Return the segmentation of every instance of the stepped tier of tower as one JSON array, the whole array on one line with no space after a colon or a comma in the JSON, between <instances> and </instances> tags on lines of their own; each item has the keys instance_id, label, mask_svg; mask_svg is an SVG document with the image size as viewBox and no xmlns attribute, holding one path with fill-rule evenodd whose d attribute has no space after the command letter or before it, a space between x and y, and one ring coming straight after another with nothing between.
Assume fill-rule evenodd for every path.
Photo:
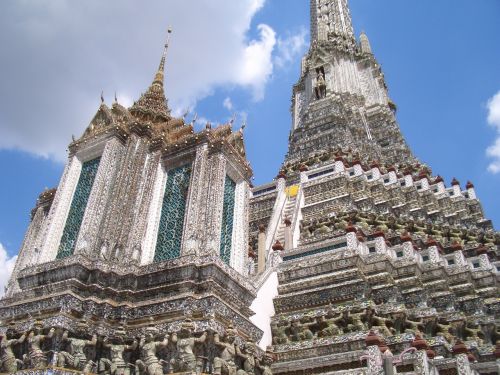
<instances>
[{"instance_id":1,"label":"stepped tier of tower","mask_svg":"<svg viewBox=\"0 0 500 375\"><path fill-rule=\"evenodd\" d=\"M337 230L342 229L338 227L339 214L358 212L363 216L371 216L372 220L365 220L365 230L387 229L408 230L424 237L431 236L445 245L454 241L465 244L488 240L494 245L499 236L492 229L491 221L485 219L472 183L468 182L463 190L455 178L447 188L441 176L433 176L429 168L418 163L398 166L381 164L360 159L358 154L338 150L313 154L301 163L286 164L278 179L282 178L290 186L297 186L303 200L302 206L291 212L281 212L282 220L287 216L294 218L300 215L299 243L304 244L314 242L330 236ZM261 224L268 228L274 211L279 209L284 203L278 202L278 180L276 182L254 188L251 202L250 227L251 245L256 249L258 229Z\"/></svg>"},{"instance_id":2,"label":"stepped tier of tower","mask_svg":"<svg viewBox=\"0 0 500 375\"><path fill-rule=\"evenodd\" d=\"M275 373L294 374L307 369L310 373L355 374L376 374L376 366L360 359L370 355L381 360L387 347L396 357L409 350L396 366L397 373L431 373L418 370L431 365L441 374L454 373L462 360L470 371L485 374L496 372L495 361L500 352L494 345L500 338L498 327L500 266L499 248L500 236L484 218L472 184L468 182L464 190L455 179L448 188L439 176L432 176L428 167L416 164L399 167L361 162L357 155L339 151L313 155L295 168L285 169L273 183L255 187L250 205L250 245L257 264L263 253L269 268L275 266L278 282L272 321L273 350L278 358L272 369ZM370 332L382 343L379 348L368 344ZM418 340L424 340L424 349L411 349ZM264 236L266 249L261 252L260 236Z\"/></svg>"}]
</instances>

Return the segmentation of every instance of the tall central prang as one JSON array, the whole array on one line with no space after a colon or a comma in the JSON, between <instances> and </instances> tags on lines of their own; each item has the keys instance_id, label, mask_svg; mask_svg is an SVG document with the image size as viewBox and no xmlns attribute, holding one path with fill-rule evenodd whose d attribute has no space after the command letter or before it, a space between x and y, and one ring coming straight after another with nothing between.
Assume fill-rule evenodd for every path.
<instances>
[{"instance_id":1,"label":"tall central prang","mask_svg":"<svg viewBox=\"0 0 500 375\"><path fill-rule=\"evenodd\" d=\"M310 158L326 152L336 152L349 151L363 157L366 161L375 160L389 164L413 163L415 160L405 142L395 118L396 105L389 98L383 73L372 53L368 37L362 32L359 44L354 36L349 8L346 1L320 0L312 0L311 5L311 48L302 61L300 81L294 86L292 101L292 130L285 167L297 169L300 163L311 164Z\"/></svg>"},{"instance_id":2,"label":"tall central prang","mask_svg":"<svg viewBox=\"0 0 500 375\"><path fill-rule=\"evenodd\" d=\"M396 119L396 106L389 96L384 76L364 32L356 39L347 0L311 0L311 45L301 64L300 77L292 92L292 122L287 156L275 180L254 188L250 206L250 244L256 250L259 293L253 306L261 305L270 313L259 316L265 339L272 344L278 361L273 366L274 374L497 374L500 349L494 346L499 338L499 235L485 217L471 181L462 188L455 178L449 186L414 156L405 141Z\"/></svg>"}]
</instances>

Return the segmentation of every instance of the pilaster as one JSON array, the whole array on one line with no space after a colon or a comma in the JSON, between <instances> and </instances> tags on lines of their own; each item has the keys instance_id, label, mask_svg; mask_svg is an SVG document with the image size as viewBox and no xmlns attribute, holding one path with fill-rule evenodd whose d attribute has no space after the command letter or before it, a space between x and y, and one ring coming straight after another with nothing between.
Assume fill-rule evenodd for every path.
<instances>
[{"instance_id":1,"label":"pilaster","mask_svg":"<svg viewBox=\"0 0 500 375\"><path fill-rule=\"evenodd\" d=\"M158 160L155 173L151 198L147 219L147 225L142 246L142 251L140 264L143 265L153 262L156 247L157 235L161 214L162 204L162 199L165 189L167 177L167 174L161 161L160 160L160 152L156 152L152 157L153 159Z\"/></svg>"},{"instance_id":2,"label":"pilaster","mask_svg":"<svg viewBox=\"0 0 500 375\"><path fill-rule=\"evenodd\" d=\"M231 252L232 254L230 264L234 269L243 274L245 274L247 270L245 266L248 257L247 253L248 241L248 204L249 188L248 184L245 180L241 180L236 184L235 197L235 202L232 241L232 247Z\"/></svg>"},{"instance_id":3,"label":"pilaster","mask_svg":"<svg viewBox=\"0 0 500 375\"><path fill-rule=\"evenodd\" d=\"M208 171L207 176L204 180L204 188L207 192L207 198L202 207L202 222L204 226L205 234L202 239L200 250L203 251L204 255L210 254L219 255L220 251L220 241L222 220L225 176L226 172L226 160L222 154L212 154L208 160Z\"/></svg>"},{"instance_id":4,"label":"pilaster","mask_svg":"<svg viewBox=\"0 0 500 375\"><path fill-rule=\"evenodd\" d=\"M98 243L100 238L99 233L102 221L107 213L107 208L109 207L110 195L115 185L115 179L124 149L124 147L118 139L112 138L106 144L102 153L98 171L88 200L87 205L75 247L74 253L86 253L91 256L96 256L97 254L90 254L89 252L97 249Z\"/></svg>"},{"instance_id":5,"label":"pilaster","mask_svg":"<svg viewBox=\"0 0 500 375\"><path fill-rule=\"evenodd\" d=\"M193 255L198 254L201 250L201 245L204 228L203 218L201 214L207 199L207 187L211 184L207 179L209 174L208 169L208 148L207 144L198 146L193 164L191 181L188 194L187 208L183 239L181 250L181 255Z\"/></svg>"},{"instance_id":6,"label":"pilaster","mask_svg":"<svg viewBox=\"0 0 500 375\"><path fill-rule=\"evenodd\" d=\"M75 154L73 155L66 166L59 186L57 191L47 219L48 223L46 230L45 238L38 263L42 263L54 260L57 254L58 247L63 231L66 219L69 211L72 198L77 185L82 166L82 163Z\"/></svg>"}]
</instances>

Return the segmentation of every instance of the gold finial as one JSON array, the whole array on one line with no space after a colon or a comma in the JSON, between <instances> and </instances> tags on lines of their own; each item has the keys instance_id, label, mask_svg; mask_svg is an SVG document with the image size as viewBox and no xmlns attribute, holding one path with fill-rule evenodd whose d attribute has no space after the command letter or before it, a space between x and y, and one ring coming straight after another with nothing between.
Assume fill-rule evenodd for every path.
<instances>
[{"instance_id":1,"label":"gold finial","mask_svg":"<svg viewBox=\"0 0 500 375\"><path fill-rule=\"evenodd\" d=\"M163 52L159 67L157 73L156 72L154 83L158 84L163 85L164 75L164 71L166 56L169 45L170 35L172 32L172 28L168 26L167 33L167 37L165 43Z\"/></svg>"}]
</instances>

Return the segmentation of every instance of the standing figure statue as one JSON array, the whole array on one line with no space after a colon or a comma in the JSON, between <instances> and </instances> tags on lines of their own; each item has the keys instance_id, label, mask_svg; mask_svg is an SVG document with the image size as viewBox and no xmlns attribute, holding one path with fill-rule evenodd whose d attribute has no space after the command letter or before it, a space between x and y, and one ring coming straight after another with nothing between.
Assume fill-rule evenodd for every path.
<instances>
[{"instance_id":1,"label":"standing figure statue","mask_svg":"<svg viewBox=\"0 0 500 375\"><path fill-rule=\"evenodd\" d=\"M221 352L219 356L214 358L214 368L213 375L219 375L223 374L228 375L234 375L236 372L236 367L235 360L236 350L235 346L236 332L231 324L226 331L226 336L224 341L221 341L217 333L214 334L214 344L220 348Z\"/></svg>"},{"instance_id":2,"label":"standing figure statue","mask_svg":"<svg viewBox=\"0 0 500 375\"><path fill-rule=\"evenodd\" d=\"M26 337L25 333L18 339L12 339L8 340L6 333L5 336L0 336L0 372L11 373L17 372L18 368L18 364L22 365L22 361L17 359L16 358L12 349L12 346L18 344L23 343Z\"/></svg>"},{"instance_id":3,"label":"standing figure statue","mask_svg":"<svg viewBox=\"0 0 500 375\"><path fill-rule=\"evenodd\" d=\"M146 332L145 336L141 337L139 344L140 354L140 358L136 362L136 368L135 372L137 375L141 374L154 375L163 375L163 368L157 356L157 350L166 347L168 344L168 335L165 336L163 341L154 341L155 336L158 334L158 330L151 324L146 328Z\"/></svg>"},{"instance_id":4,"label":"standing figure statue","mask_svg":"<svg viewBox=\"0 0 500 375\"><path fill-rule=\"evenodd\" d=\"M170 361L176 372L191 371L196 371L197 363L196 357L193 350L196 343L204 343L208 334L205 331L200 338L194 338L194 324L191 319L187 318L182 322L179 334L173 332L171 340L176 345L179 358Z\"/></svg>"},{"instance_id":5,"label":"standing figure statue","mask_svg":"<svg viewBox=\"0 0 500 375\"><path fill-rule=\"evenodd\" d=\"M239 346L236 346L236 356L243 360L243 369L239 369L237 372L237 375L251 375L255 374L255 351L256 353L254 342L248 341L243 348L244 352L241 352Z\"/></svg>"},{"instance_id":6,"label":"standing figure statue","mask_svg":"<svg viewBox=\"0 0 500 375\"><path fill-rule=\"evenodd\" d=\"M321 99L326 97L326 85L325 76L322 70L320 68L317 73L316 80L315 92L316 96L317 99Z\"/></svg>"},{"instance_id":7,"label":"standing figure statue","mask_svg":"<svg viewBox=\"0 0 500 375\"><path fill-rule=\"evenodd\" d=\"M94 333L91 340L74 338L70 338L67 330L64 330L62 337L62 341L67 343L68 347L68 351L62 351L58 353L57 366L65 368L67 367L82 371L85 373L91 373L95 363L91 360L88 359L84 352L85 347L90 346L96 346L97 341L97 337ZM88 327L85 321L80 321L78 325L78 331L81 336L85 335L85 331Z\"/></svg>"},{"instance_id":8,"label":"standing figure statue","mask_svg":"<svg viewBox=\"0 0 500 375\"><path fill-rule=\"evenodd\" d=\"M131 345L124 344L125 331L121 328L116 331L116 339L117 344L110 344L106 337L103 342L103 347L110 350L110 355L111 359L101 358L99 362L99 374L112 375L130 375L130 366L125 361L122 354L126 351L132 351L136 349L138 344L135 339Z\"/></svg>"},{"instance_id":9,"label":"standing figure statue","mask_svg":"<svg viewBox=\"0 0 500 375\"><path fill-rule=\"evenodd\" d=\"M29 332L28 337L28 353L25 362L29 363L30 368L37 369L42 369L47 367L47 358L45 354L41 348L42 343L47 339L51 339L54 335L55 329L52 327L47 335L43 335L42 331L43 327L42 323L40 321L36 321L34 325L33 330Z\"/></svg>"}]
</instances>

